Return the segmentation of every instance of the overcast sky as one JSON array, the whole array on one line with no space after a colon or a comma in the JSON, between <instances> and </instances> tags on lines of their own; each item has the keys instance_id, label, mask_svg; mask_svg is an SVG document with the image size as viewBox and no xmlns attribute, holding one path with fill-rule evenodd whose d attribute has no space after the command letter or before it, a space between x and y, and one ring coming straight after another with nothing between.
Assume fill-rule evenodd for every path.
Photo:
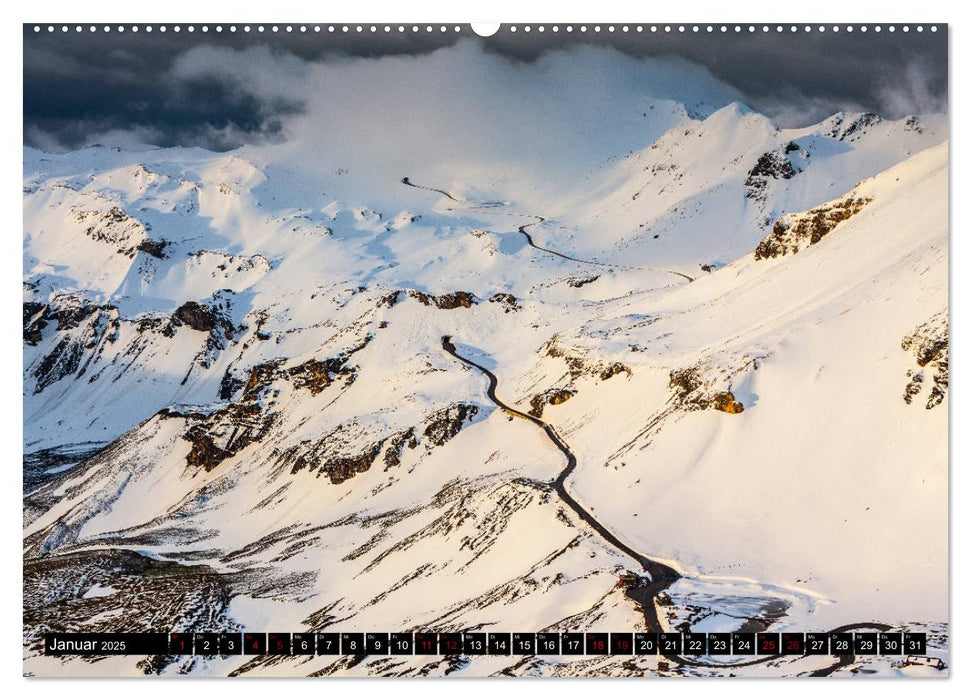
<instances>
[{"instance_id":1,"label":"overcast sky","mask_svg":"<svg viewBox=\"0 0 971 700\"><path fill-rule=\"evenodd\" d=\"M430 70L429 91L435 93L435 77L448 70L448 63L424 56L460 41L463 61L489 57L491 89L502 89L505 72L510 81L532 75L540 92L548 80L569 81L570 75L550 76L550 70L570 71L570 62L545 60L552 54L581 54L585 43L617 50L625 79L605 81L616 90L638 91L637 66L646 74L670 58L691 62L718 87L717 94L724 99L737 98L774 119L781 126L804 126L840 110L864 110L895 118L912 113L947 111L947 28L942 25L937 32L788 32L668 33L510 32L507 27L488 39L476 38L466 25L461 32L347 33L268 33L160 32L35 33L31 24L24 27L24 112L26 144L53 150L74 149L91 143L199 146L221 149L288 138L288 123L304 116L313 100L303 79L318 74L321 67L351 75L377 57L397 58L395 70L412 68L420 79L423 70ZM427 94L425 100L448 105L448 93ZM346 89L367 91L369 86L351 81ZM340 94L334 94L330 108L340 110ZM456 63L455 71L468 70L469 63ZM609 73L611 62L597 64ZM613 55L607 48L596 55ZM462 47L474 43L473 53Z\"/></svg>"}]
</instances>

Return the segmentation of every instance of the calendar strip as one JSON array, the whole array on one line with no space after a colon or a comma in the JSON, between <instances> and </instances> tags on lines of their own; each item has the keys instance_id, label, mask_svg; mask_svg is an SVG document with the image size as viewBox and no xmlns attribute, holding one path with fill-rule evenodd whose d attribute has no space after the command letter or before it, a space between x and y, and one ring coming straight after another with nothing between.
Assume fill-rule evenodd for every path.
<instances>
[{"instance_id":1,"label":"calendar strip","mask_svg":"<svg viewBox=\"0 0 971 700\"><path fill-rule=\"evenodd\" d=\"M574 656L619 655L703 656L754 656L856 655L925 656L927 649L926 633L896 631L892 632L792 632L770 633L669 632L659 633L629 632L549 632L527 633L488 632L407 632L403 633L361 632L298 632L294 633L236 632L121 633L112 634L46 633L44 639L45 654L57 656L161 655L234 656L238 655L337 656L417 655Z\"/></svg>"}]
</instances>

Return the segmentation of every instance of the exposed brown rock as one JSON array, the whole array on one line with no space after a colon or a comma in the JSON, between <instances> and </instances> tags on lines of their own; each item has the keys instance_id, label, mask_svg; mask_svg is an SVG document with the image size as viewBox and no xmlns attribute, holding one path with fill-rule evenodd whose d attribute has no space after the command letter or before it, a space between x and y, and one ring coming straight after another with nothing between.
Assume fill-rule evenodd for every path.
<instances>
[{"instance_id":1,"label":"exposed brown rock","mask_svg":"<svg viewBox=\"0 0 971 700\"><path fill-rule=\"evenodd\" d=\"M625 373L630 377L633 371L627 366L619 362L615 362L606 366L600 373L600 379L605 381L620 373Z\"/></svg>"},{"instance_id":2,"label":"exposed brown rock","mask_svg":"<svg viewBox=\"0 0 971 700\"><path fill-rule=\"evenodd\" d=\"M576 391L566 388L553 388L532 397L530 402L531 408L528 413L538 418L542 417L546 405L558 405L565 402L575 395Z\"/></svg>"},{"instance_id":3,"label":"exposed brown rock","mask_svg":"<svg viewBox=\"0 0 971 700\"><path fill-rule=\"evenodd\" d=\"M272 383L277 369L284 361L279 359L264 363L251 367L249 376L244 387L242 401L248 401L256 399L261 392Z\"/></svg>"},{"instance_id":4,"label":"exposed brown rock","mask_svg":"<svg viewBox=\"0 0 971 700\"><path fill-rule=\"evenodd\" d=\"M737 401L731 391L722 391L709 394L705 392L705 384L698 369L693 367L671 371L669 378L669 386L675 390L674 403L685 410L699 410L712 409L731 414L741 413L744 409L743 403Z\"/></svg>"},{"instance_id":5,"label":"exposed brown rock","mask_svg":"<svg viewBox=\"0 0 971 700\"><path fill-rule=\"evenodd\" d=\"M462 291L458 291L435 296L415 290L410 290L409 295L416 299L421 303L427 306L434 305L437 309L449 310L459 308L469 308L478 302L474 294Z\"/></svg>"},{"instance_id":6,"label":"exposed brown rock","mask_svg":"<svg viewBox=\"0 0 971 700\"><path fill-rule=\"evenodd\" d=\"M904 390L904 401L910 404L923 388L924 372L933 372L931 389L924 407L930 409L940 405L946 395L949 383L949 327L946 311L934 315L931 319L917 327L913 333L903 338L901 345L902 349L913 353L918 367L923 369L907 373L911 378Z\"/></svg>"},{"instance_id":7,"label":"exposed brown rock","mask_svg":"<svg viewBox=\"0 0 971 700\"><path fill-rule=\"evenodd\" d=\"M381 443L376 443L363 453L358 455L342 457L334 457L320 464L320 472L327 474L333 484L338 484L351 478L357 474L367 471L374 463L381 449Z\"/></svg>"},{"instance_id":8,"label":"exposed brown rock","mask_svg":"<svg viewBox=\"0 0 971 700\"><path fill-rule=\"evenodd\" d=\"M574 380L584 375L597 376L602 380L608 379L621 372L625 372L629 377L632 373L632 369L619 362L607 363L600 361L591 361L577 354L571 353L558 345L558 336L554 335L540 350L550 357L561 358L566 363L570 377Z\"/></svg>"},{"instance_id":9,"label":"exposed brown rock","mask_svg":"<svg viewBox=\"0 0 971 700\"><path fill-rule=\"evenodd\" d=\"M231 338L233 334L233 326L218 310L211 306L194 301L189 301L180 306L173 314L172 318L176 325L183 324L193 329L202 332L211 332L218 327L222 328L227 338Z\"/></svg>"},{"instance_id":10,"label":"exposed brown rock","mask_svg":"<svg viewBox=\"0 0 971 700\"><path fill-rule=\"evenodd\" d=\"M185 418L190 425L182 437L192 445L186 457L186 465L202 467L207 471L214 469L226 459L235 455L247 446L262 439L270 429L275 419L273 415L264 413L257 404L231 404L225 408L203 416L196 414L180 414L171 410L164 413L167 417L176 416Z\"/></svg>"},{"instance_id":11,"label":"exposed brown rock","mask_svg":"<svg viewBox=\"0 0 971 700\"><path fill-rule=\"evenodd\" d=\"M117 339L119 324L118 309L110 305L96 305L74 295L61 295L48 304L27 301L23 306L24 324L24 343L34 346L44 338L42 332L52 320L57 322L56 345L33 367L31 374L37 380L33 393L38 393L67 375L83 376L95 353L91 353L103 342L112 343Z\"/></svg>"},{"instance_id":12,"label":"exposed brown rock","mask_svg":"<svg viewBox=\"0 0 971 700\"><path fill-rule=\"evenodd\" d=\"M669 375L669 387L675 389L678 396L683 399L701 387L702 382L697 369L693 367L682 369L672 370Z\"/></svg>"},{"instance_id":13,"label":"exposed brown rock","mask_svg":"<svg viewBox=\"0 0 971 700\"><path fill-rule=\"evenodd\" d=\"M159 259L164 259L166 256L164 251L169 244L169 241L159 240L157 241L146 238L137 245L137 249Z\"/></svg>"},{"instance_id":14,"label":"exposed brown rock","mask_svg":"<svg viewBox=\"0 0 971 700\"><path fill-rule=\"evenodd\" d=\"M338 425L331 433L314 442L304 441L281 452L276 463L281 466L289 466L292 474L305 469L325 475L335 484L341 483L373 467L382 452L386 470L399 465L405 448L414 449L419 445L417 429L413 427L399 431L387 437L377 439L360 452L349 455L343 452L350 441L359 441L364 434L355 426ZM478 406L467 404L454 404L431 415L426 422L422 437L428 440L429 449L442 445L456 435L478 411Z\"/></svg>"},{"instance_id":15,"label":"exposed brown rock","mask_svg":"<svg viewBox=\"0 0 971 700\"><path fill-rule=\"evenodd\" d=\"M907 385L905 386L903 398L906 404L911 404L915 396L919 394L923 387L922 386L924 377L922 372L914 372L908 371L908 374L911 378Z\"/></svg>"},{"instance_id":16,"label":"exposed brown rock","mask_svg":"<svg viewBox=\"0 0 971 700\"><path fill-rule=\"evenodd\" d=\"M216 446L214 440L201 428L193 428L182 437L193 445L186 457L186 465L203 467L206 471L210 471L225 459L231 455L226 451Z\"/></svg>"},{"instance_id":17,"label":"exposed brown rock","mask_svg":"<svg viewBox=\"0 0 971 700\"><path fill-rule=\"evenodd\" d=\"M390 308L399 303L402 292L400 291L394 291L380 298L376 304L377 307L385 307Z\"/></svg>"},{"instance_id":18,"label":"exposed brown rock","mask_svg":"<svg viewBox=\"0 0 971 700\"><path fill-rule=\"evenodd\" d=\"M796 253L803 248L817 243L841 223L858 213L872 200L867 197L848 197L844 199L830 203L804 213L785 215L776 221L770 234L761 241L754 253L756 261Z\"/></svg>"},{"instance_id":19,"label":"exposed brown rock","mask_svg":"<svg viewBox=\"0 0 971 700\"><path fill-rule=\"evenodd\" d=\"M236 392L243 388L246 383L245 381L234 376L229 368L227 369L220 383L220 389L219 396L220 400L227 401L232 399Z\"/></svg>"},{"instance_id":20,"label":"exposed brown rock","mask_svg":"<svg viewBox=\"0 0 971 700\"><path fill-rule=\"evenodd\" d=\"M290 368L284 368L285 359L277 359L251 367L243 388L242 401L253 401L277 379L291 380L296 388L305 388L315 395L331 384L339 377L343 377L347 383L353 382L356 377L357 368L348 364L353 355L366 347L373 337L370 333L357 345L347 350L339 356L322 360L312 359ZM228 380L224 377L223 381L227 386L231 386Z\"/></svg>"},{"instance_id":21,"label":"exposed brown rock","mask_svg":"<svg viewBox=\"0 0 971 700\"><path fill-rule=\"evenodd\" d=\"M508 293L496 293L489 298L489 302L501 304L504 308L506 313L520 309L517 298L513 295Z\"/></svg>"},{"instance_id":22,"label":"exposed brown rock","mask_svg":"<svg viewBox=\"0 0 971 700\"><path fill-rule=\"evenodd\" d=\"M42 359L32 373L36 382L34 393L39 393L47 387L65 376L71 375L78 371L84 352L83 344L66 335L60 340L52 351Z\"/></svg>"},{"instance_id":23,"label":"exposed brown rock","mask_svg":"<svg viewBox=\"0 0 971 700\"><path fill-rule=\"evenodd\" d=\"M100 310L109 310L115 308L110 306L100 306L92 304L72 296L60 297L55 301L54 306L48 313L48 317L57 321L57 331L70 330L76 328L87 319Z\"/></svg>"},{"instance_id":24,"label":"exposed brown rock","mask_svg":"<svg viewBox=\"0 0 971 700\"><path fill-rule=\"evenodd\" d=\"M399 465L402 453L406 446L410 449L416 448L418 444L414 429L414 427L396 434L387 440L387 446L384 457L386 467L389 468Z\"/></svg>"},{"instance_id":25,"label":"exposed brown rock","mask_svg":"<svg viewBox=\"0 0 971 700\"><path fill-rule=\"evenodd\" d=\"M743 405L735 399L734 395L729 391L716 393L712 398L711 407L715 409L726 413L733 414L741 413L744 409Z\"/></svg>"},{"instance_id":26,"label":"exposed brown rock","mask_svg":"<svg viewBox=\"0 0 971 700\"><path fill-rule=\"evenodd\" d=\"M466 421L472 419L478 412L478 406L473 404L457 403L433 414L427 422L423 434L434 446L441 446L454 437L463 428Z\"/></svg>"},{"instance_id":27,"label":"exposed brown rock","mask_svg":"<svg viewBox=\"0 0 971 700\"><path fill-rule=\"evenodd\" d=\"M331 384L333 380L332 375L338 373L342 368L345 362L345 358L336 358L323 361L310 360L290 369L287 373L294 382L294 386L298 388L307 388L314 396Z\"/></svg>"}]
</instances>

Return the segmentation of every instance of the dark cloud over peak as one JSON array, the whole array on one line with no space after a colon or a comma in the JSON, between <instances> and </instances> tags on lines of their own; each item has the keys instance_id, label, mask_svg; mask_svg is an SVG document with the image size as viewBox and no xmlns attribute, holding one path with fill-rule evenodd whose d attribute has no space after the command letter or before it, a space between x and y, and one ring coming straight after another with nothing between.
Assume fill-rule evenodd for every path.
<instances>
[{"instance_id":1,"label":"dark cloud over peak","mask_svg":"<svg viewBox=\"0 0 971 700\"><path fill-rule=\"evenodd\" d=\"M32 25L24 25L24 103L25 139L28 145L53 149L77 148L103 137L123 144L139 142L163 146L198 145L221 150L244 144L284 139L286 120L302 111L304 100L298 87L304 65L323 62L337 64L357 57L420 56L468 39L473 32L465 25L460 32L331 32L281 33L125 32L35 33ZM489 39L474 38L486 52L529 65L549 54L581 45L608 46L635 59L675 57L695 63L742 96L747 104L786 125L805 125L840 110L874 111L893 118L916 112L947 111L947 26L936 32L789 32L775 32L774 24L770 32L658 32L514 33L505 28ZM253 85L246 79L245 60L271 62L282 72L268 79L295 83L289 90L270 89L265 85Z\"/></svg>"}]
</instances>

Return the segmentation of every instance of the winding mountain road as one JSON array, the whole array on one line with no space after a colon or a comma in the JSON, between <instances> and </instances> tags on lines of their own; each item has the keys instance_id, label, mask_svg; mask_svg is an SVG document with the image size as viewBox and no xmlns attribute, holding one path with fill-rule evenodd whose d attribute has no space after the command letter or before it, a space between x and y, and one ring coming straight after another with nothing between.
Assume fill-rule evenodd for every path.
<instances>
[{"instance_id":1,"label":"winding mountain road","mask_svg":"<svg viewBox=\"0 0 971 700\"><path fill-rule=\"evenodd\" d=\"M444 335L441 340L443 349L462 363L483 373L488 379L487 395L496 406L512 416L527 420L542 429L552 443L566 457L567 465L552 482L555 491L574 513L611 545L636 561L649 576L651 581L627 589L626 595L639 604L643 612L648 629L653 632L663 632L656 597L681 577L676 570L637 551L624 542L601 523L571 496L566 487L566 482L577 466L577 458L569 446L558 434L553 426L539 418L520 411L502 401L497 395L498 379L494 373L480 364L460 354L450 336ZM724 669L747 667L787 658L800 658L796 656L786 657L782 655L762 656L750 660L720 664L708 662L700 658L692 658L661 652L667 660L685 666ZM833 665L809 673L814 677L828 676L855 661L855 654L840 655ZM893 627L880 623L867 622L850 624L832 629L829 633L839 633L862 629L888 631Z\"/></svg>"},{"instance_id":2,"label":"winding mountain road","mask_svg":"<svg viewBox=\"0 0 971 700\"><path fill-rule=\"evenodd\" d=\"M526 229L545 222L547 218L537 215L508 213L486 212L492 215L514 216L522 218L532 218L536 221L518 227L517 232L525 237L527 244L537 250L566 260L583 264L619 269L638 270L648 270L676 275L690 282L696 279L678 270L647 266L636 266L617 264L578 258L537 244ZM445 190L416 184L410 181L410 177L402 177L401 183L410 187L438 193L457 203L467 204L470 208L487 209L502 206L502 202L477 203L457 197ZM502 235L512 232L493 232Z\"/></svg>"},{"instance_id":3,"label":"winding mountain road","mask_svg":"<svg viewBox=\"0 0 971 700\"><path fill-rule=\"evenodd\" d=\"M418 189L421 189L438 193L453 201L460 203L466 201L457 198L450 193L446 191L439 189L415 184L410 181L409 177L406 176L401 179L402 184Z\"/></svg>"}]
</instances>

